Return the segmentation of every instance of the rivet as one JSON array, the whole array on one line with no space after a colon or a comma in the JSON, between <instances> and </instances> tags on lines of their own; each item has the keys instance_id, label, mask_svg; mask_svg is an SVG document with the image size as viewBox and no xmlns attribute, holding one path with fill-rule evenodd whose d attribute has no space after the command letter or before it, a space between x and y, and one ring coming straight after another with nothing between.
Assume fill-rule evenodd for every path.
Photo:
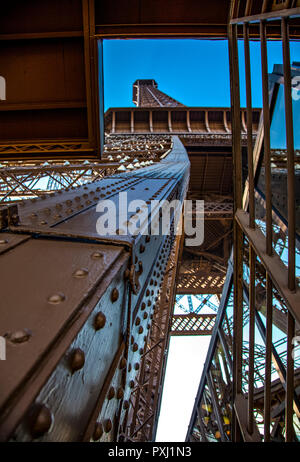
<instances>
[{"instance_id":1,"label":"rivet","mask_svg":"<svg viewBox=\"0 0 300 462\"><path fill-rule=\"evenodd\" d=\"M94 429L93 436L92 434L92 439L95 441L99 440L102 437L103 433L103 427L102 423L98 422L96 422Z\"/></svg>"},{"instance_id":2,"label":"rivet","mask_svg":"<svg viewBox=\"0 0 300 462\"><path fill-rule=\"evenodd\" d=\"M129 373L132 369L132 365L130 363L128 366L128 371Z\"/></svg>"},{"instance_id":3,"label":"rivet","mask_svg":"<svg viewBox=\"0 0 300 462\"><path fill-rule=\"evenodd\" d=\"M105 325L106 321L106 317L103 312L100 312L95 316L94 323L95 330L99 330L102 329Z\"/></svg>"},{"instance_id":4,"label":"rivet","mask_svg":"<svg viewBox=\"0 0 300 462\"><path fill-rule=\"evenodd\" d=\"M122 399L124 396L124 392L122 388L120 388L122 387L118 388L117 393L117 399Z\"/></svg>"},{"instance_id":5,"label":"rivet","mask_svg":"<svg viewBox=\"0 0 300 462\"><path fill-rule=\"evenodd\" d=\"M145 251L145 247L142 243L140 246L140 253L143 253Z\"/></svg>"},{"instance_id":6,"label":"rivet","mask_svg":"<svg viewBox=\"0 0 300 462\"><path fill-rule=\"evenodd\" d=\"M134 387L134 382L132 379L129 383L129 387L132 388Z\"/></svg>"},{"instance_id":7,"label":"rivet","mask_svg":"<svg viewBox=\"0 0 300 462\"><path fill-rule=\"evenodd\" d=\"M124 279L127 280L129 278L130 274L130 270L127 268L124 273Z\"/></svg>"},{"instance_id":8,"label":"rivet","mask_svg":"<svg viewBox=\"0 0 300 462\"><path fill-rule=\"evenodd\" d=\"M6 239L0 239L0 244L7 244L8 242L8 240Z\"/></svg>"},{"instance_id":9,"label":"rivet","mask_svg":"<svg viewBox=\"0 0 300 462\"><path fill-rule=\"evenodd\" d=\"M24 329L22 330L16 331L12 333L7 336L9 340L13 343L23 343L29 340L32 335L31 331L28 329Z\"/></svg>"},{"instance_id":10,"label":"rivet","mask_svg":"<svg viewBox=\"0 0 300 462\"><path fill-rule=\"evenodd\" d=\"M112 427L112 423L110 419L106 419L104 422L104 430L107 434L108 433L111 431Z\"/></svg>"},{"instance_id":11,"label":"rivet","mask_svg":"<svg viewBox=\"0 0 300 462\"><path fill-rule=\"evenodd\" d=\"M33 212L31 215L32 218L36 218L37 217L37 213Z\"/></svg>"},{"instance_id":12,"label":"rivet","mask_svg":"<svg viewBox=\"0 0 300 462\"><path fill-rule=\"evenodd\" d=\"M71 355L70 361L70 365L72 372L74 372L81 369L84 365L85 361L85 355L83 351L79 348L75 348L77 349L74 349Z\"/></svg>"},{"instance_id":13,"label":"rivet","mask_svg":"<svg viewBox=\"0 0 300 462\"><path fill-rule=\"evenodd\" d=\"M129 407L129 403L126 399L123 404L123 407L126 411Z\"/></svg>"},{"instance_id":14,"label":"rivet","mask_svg":"<svg viewBox=\"0 0 300 462\"><path fill-rule=\"evenodd\" d=\"M148 242L146 243L150 242L150 237L148 234L145 239L145 242Z\"/></svg>"},{"instance_id":15,"label":"rivet","mask_svg":"<svg viewBox=\"0 0 300 462\"><path fill-rule=\"evenodd\" d=\"M114 387L110 387L110 389L109 389L107 397L109 401L110 400L113 399L115 395L115 391Z\"/></svg>"},{"instance_id":16,"label":"rivet","mask_svg":"<svg viewBox=\"0 0 300 462\"><path fill-rule=\"evenodd\" d=\"M137 317L135 323L136 327L137 326L140 324L140 320L141 321L139 317Z\"/></svg>"},{"instance_id":17,"label":"rivet","mask_svg":"<svg viewBox=\"0 0 300 462\"><path fill-rule=\"evenodd\" d=\"M143 316L145 320L148 316L147 312L146 311Z\"/></svg>"},{"instance_id":18,"label":"rivet","mask_svg":"<svg viewBox=\"0 0 300 462\"><path fill-rule=\"evenodd\" d=\"M30 431L33 438L38 438L42 436L49 431L53 421L53 417L48 407L43 404L37 404L31 412L30 417Z\"/></svg>"},{"instance_id":19,"label":"rivet","mask_svg":"<svg viewBox=\"0 0 300 462\"><path fill-rule=\"evenodd\" d=\"M143 333L143 327L141 326L139 326L138 333L141 334Z\"/></svg>"},{"instance_id":20,"label":"rivet","mask_svg":"<svg viewBox=\"0 0 300 462\"><path fill-rule=\"evenodd\" d=\"M140 276L143 272L143 266L141 261L139 261L138 264L139 267L137 272Z\"/></svg>"},{"instance_id":21,"label":"rivet","mask_svg":"<svg viewBox=\"0 0 300 462\"><path fill-rule=\"evenodd\" d=\"M143 302L141 305L141 310L144 310L146 308L146 304Z\"/></svg>"},{"instance_id":22,"label":"rivet","mask_svg":"<svg viewBox=\"0 0 300 462\"><path fill-rule=\"evenodd\" d=\"M136 369L134 370L139 370L140 365L138 364L140 363L135 363L134 368Z\"/></svg>"},{"instance_id":23,"label":"rivet","mask_svg":"<svg viewBox=\"0 0 300 462\"><path fill-rule=\"evenodd\" d=\"M146 291L146 296L149 296L150 295L150 291L148 288Z\"/></svg>"},{"instance_id":24,"label":"rivet","mask_svg":"<svg viewBox=\"0 0 300 462\"><path fill-rule=\"evenodd\" d=\"M125 358L123 356L120 361L119 366L120 369L124 369L126 366L127 362Z\"/></svg>"},{"instance_id":25,"label":"rivet","mask_svg":"<svg viewBox=\"0 0 300 462\"><path fill-rule=\"evenodd\" d=\"M141 356L144 352L144 349L142 348L140 348L139 352ZM144 339L144 341L145 341L145 340Z\"/></svg>"},{"instance_id":26,"label":"rivet","mask_svg":"<svg viewBox=\"0 0 300 462\"><path fill-rule=\"evenodd\" d=\"M138 350L138 347L137 343L134 343L132 349L134 352Z\"/></svg>"},{"instance_id":27,"label":"rivet","mask_svg":"<svg viewBox=\"0 0 300 462\"><path fill-rule=\"evenodd\" d=\"M113 302L117 301L119 297L119 293L118 289L114 288L111 293L111 301Z\"/></svg>"},{"instance_id":28,"label":"rivet","mask_svg":"<svg viewBox=\"0 0 300 462\"><path fill-rule=\"evenodd\" d=\"M61 293L57 293L59 294L55 294L51 295L48 299L48 302L52 304L58 304L64 301L65 299L65 295Z\"/></svg>"},{"instance_id":29,"label":"rivet","mask_svg":"<svg viewBox=\"0 0 300 462\"><path fill-rule=\"evenodd\" d=\"M83 268L77 270L73 273L73 277L80 278L86 277L88 274L88 270Z\"/></svg>"},{"instance_id":30,"label":"rivet","mask_svg":"<svg viewBox=\"0 0 300 462\"><path fill-rule=\"evenodd\" d=\"M103 258L103 254L100 252L95 252L90 256L94 259L98 259Z\"/></svg>"}]
</instances>

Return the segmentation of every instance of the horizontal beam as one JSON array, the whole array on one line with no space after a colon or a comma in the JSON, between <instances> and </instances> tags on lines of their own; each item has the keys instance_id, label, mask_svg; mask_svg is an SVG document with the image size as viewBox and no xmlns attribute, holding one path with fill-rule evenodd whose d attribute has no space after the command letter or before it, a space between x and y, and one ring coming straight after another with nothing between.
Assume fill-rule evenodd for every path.
<instances>
[{"instance_id":1,"label":"horizontal beam","mask_svg":"<svg viewBox=\"0 0 300 462\"><path fill-rule=\"evenodd\" d=\"M173 315L172 320L170 335L176 336L183 335L211 335L213 328L215 324L216 314L206 314L202 315L192 313L183 315L179 314Z\"/></svg>"},{"instance_id":2,"label":"horizontal beam","mask_svg":"<svg viewBox=\"0 0 300 462\"><path fill-rule=\"evenodd\" d=\"M230 22L230 24L256 23L260 21L277 20L288 17L299 17L300 15L300 8L298 7L296 8L286 9L280 10L249 16L233 19Z\"/></svg>"}]
</instances>

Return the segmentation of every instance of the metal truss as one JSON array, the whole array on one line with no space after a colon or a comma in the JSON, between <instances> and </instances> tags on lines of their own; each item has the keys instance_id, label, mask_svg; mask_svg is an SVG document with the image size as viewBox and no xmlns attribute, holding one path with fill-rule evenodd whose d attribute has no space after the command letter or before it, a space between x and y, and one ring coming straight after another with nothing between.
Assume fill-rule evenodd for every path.
<instances>
[{"instance_id":1,"label":"metal truss","mask_svg":"<svg viewBox=\"0 0 300 462\"><path fill-rule=\"evenodd\" d=\"M159 413L168 350L170 330L170 326L172 322L172 314L175 298L175 285L176 273L178 269L178 257L180 245L180 236L177 237L172 248L166 270L166 274L162 286L158 301L154 310L151 327L142 356L140 371L133 385L133 389L130 399L130 410L125 416L124 420L121 426L120 441L133 441L137 442L146 441L154 441L155 437Z\"/></svg>"},{"instance_id":2,"label":"metal truss","mask_svg":"<svg viewBox=\"0 0 300 462\"><path fill-rule=\"evenodd\" d=\"M171 153L152 166L112 175L93 182L54 191L39 198L6 205L1 208L0 275L4 290L1 322L10 361L1 361L2 391L1 395L0 440L12 439L16 441L116 441L127 435L129 425L129 438L151 440L155 431L161 393L171 316L175 295L175 275L177 270L180 235L172 252L175 236L172 214L170 235L151 236L142 231L137 235L123 235L119 232L123 223L119 223L117 232L108 236L99 234L96 227L98 216L96 209L99 200L108 198L119 208L119 192L127 191L129 201L138 197L149 202L153 196L160 200L184 199L187 189L189 162L186 151L178 138L173 136ZM159 223L162 219L158 210L155 214L149 212L143 226L148 227L152 219ZM139 380L145 393L139 402L134 391ZM129 212L127 222L134 219ZM21 290L15 290L17 280ZM72 414L72 425L69 419Z\"/></svg>"},{"instance_id":3,"label":"metal truss","mask_svg":"<svg viewBox=\"0 0 300 462\"><path fill-rule=\"evenodd\" d=\"M234 214L234 247L233 258L230 262L217 317L187 436L187 441L243 441L248 442L267 441L300 441L300 402L299 398L300 352L294 341L300 324L298 274L296 262L298 239L296 232L296 198L295 181L296 175L293 136L293 118L291 96L291 76L299 74L299 69L290 66L289 45L289 24L292 19L300 17L300 8L288 9L292 2L276 3L276 11L267 12L271 2L263 2L262 13L251 16L253 2L247 1L241 7L237 1L232 3L231 19L229 29L233 140L235 195ZM281 207L280 214L271 193L272 181L277 181L276 175L272 178L272 169L277 169L275 154L270 148L270 127L275 103L280 85L284 85L287 150L278 162L286 161L285 169L280 173L285 179L288 190L286 207ZM263 112L260 131L253 148L252 140L251 73L249 43L249 28L259 22L262 64ZM247 104L247 162L242 161L241 150L241 133L238 54L237 48L238 30L243 27ZM267 75L267 50L268 24L271 20L281 27L283 54L283 66L278 66L275 74ZM242 169L247 167L248 177L243 191ZM282 3L288 3L287 9L282 10ZM264 181L260 180L263 173Z\"/></svg>"},{"instance_id":4,"label":"metal truss","mask_svg":"<svg viewBox=\"0 0 300 462\"><path fill-rule=\"evenodd\" d=\"M191 314L181 315L177 314L172 316L172 320L171 329L170 335L211 335L214 326L216 315L214 314L206 314L202 315L189 313Z\"/></svg>"},{"instance_id":5,"label":"metal truss","mask_svg":"<svg viewBox=\"0 0 300 462\"><path fill-rule=\"evenodd\" d=\"M207 307L211 309L217 313L219 305L216 301L216 295L212 294L192 294L194 295L188 294L190 295L176 295L175 309L177 308L181 309L184 313L194 313L198 314L203 308Z\"/></svg>"},{"instance_id":6,"label":"metal truss","mask_svg":"<svg viewBox=\"0 0 300 462\"><path fill-rule=\"evenodd\" d=\"M171 150L171 136L161 136L151 137L142 135L133 137L129 136L125 137L107 135L103 161L98 162L85 160L59 162L55 161L29 161L25 162L1 161L0 166L0 203L44 196L55 190L74 188L88 183L92 183L115 173L128 172L144 168L158 161Z\"/></svg>"},{"instance_id":7,"label":"metal truss","mask_svg":"<svg viewBox=\"0 0 300 462\"><path fill-rule=\"evenodd\" d=\"M0 203L30 198L41 197L52 191L80 186L86 183L94 182L100 179L113 174L120 165L117 163L97 163L86 161L71 163L68 160L60 164L49 162L26 165L2 163L0 166Z\"/></svg>"}]
</instances>

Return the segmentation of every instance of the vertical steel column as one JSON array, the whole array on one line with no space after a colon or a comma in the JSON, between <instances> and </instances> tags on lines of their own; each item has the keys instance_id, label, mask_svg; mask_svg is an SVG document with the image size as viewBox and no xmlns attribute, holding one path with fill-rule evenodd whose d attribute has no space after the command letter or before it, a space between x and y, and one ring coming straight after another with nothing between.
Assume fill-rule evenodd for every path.
<instances>
[{"instance_id":1,"label":"vertical steel column","mask_svg":"<svg viewBox=\"0 0 300 462\"><path fill-rule=\"evenodd\" d=\"M254 354L255 332L255 270L256 256L253 248L249 242L249 260L250 274L249 297L249 360L248 383L248 431L251 435L253 433L254 425L254 416L253 412L254 402Z\"/></svg>"},{"instance_id":2,"label":"vertical steel column","mask_svg":"<svg viewBox=\"0 0 300 462\"><path fill-rule=\"evenodd\" d=\"M269 443L270 439L270 427L271 397L271 372L272 350L272 321L273 299L273 292L272 281L268 273L266 275L266 301L267 305L266 320L266 346L265 369L265 377L264 400L264 441Z\"/></svg>"},{"instance_id":3,"label":"vertical steel column","mask_svg":"<svg viewBox=\"0 0 300 462\"><path fill-rule=\"evenodd\" d=\"M240 97L239 82L239 70L237 40L237 25L230 25L228 33L229 37L231 97L232 121L233 171L234 169L234 212L242 208L242 166L241 143ZM242 392L242 346L243 332L242 333L243 306L243 233L236 220L234 220L234 331L233 346L234 356L233 391L233 402L236 396ZM239 441L240 437L238 422L235 415L234 422L234 439Z\"/></svg>"},{"instance_id":4,"label":"vertical steel column","mask_svg":"<svg viewBox=\"0 0 300 462\"><path fill-rule=\"evenodd\" d=\"M293 408L294 386L294 364L293 351L292 347L293 345L292 340L295 334L295 321L293 317L289 311L288 316L288 324L287 347L287 359L286 382L286 386L285 409L285 425L286 433L285 438L286 442L290 442L294 440L293 417Z\"/></svg>"},{"instance_id":5,"label":"vertical steel column","mask_svg":"<svg viewBox=\"0 0 300 462\"><path fill-rule=\"evenodd\" d=\"M290 56L289 44L288 25L288 18L281 18L281 25L282 37L283 59L284 81L285 109L286 135L288 180L287 184L288 202L288 286L290 290L294 291L296 287L295 274L295 184L294 161L294 147L293 120L291 90L291 79Z\"/></svg>"},{"instance_id":6,"label":"vertical steel column","mask_svg":"<svg viewBox=\"0 0 300 462\"><path fill-rule=\"evenodd\" d=\"M265 178L265 187L266 209L266 251L268 255L272 255L272 209L271 186L271 172L270 149L270 119L269 96L268 71L267 50L266 27L266 21L260 21L261 56L262 78L263 108L264 141L264 156Z\"/></svg>"},{"instance_id":7,"label":"vertical steel column","mask_svg":"<svg viewBox=\"0 0 300 462\"><path fill-rule=\"evenodd\" d=\"M243 25L244 46L245 64L246 90L247 118L247 143L248 165L249 196L249 226L253 229L255 226L255 213L254 190L254 178L253 157L252 134L252 105L251 82L251 69L250 60L249 37L249 24L247 23Z\"/></svg>"}]
</instances>

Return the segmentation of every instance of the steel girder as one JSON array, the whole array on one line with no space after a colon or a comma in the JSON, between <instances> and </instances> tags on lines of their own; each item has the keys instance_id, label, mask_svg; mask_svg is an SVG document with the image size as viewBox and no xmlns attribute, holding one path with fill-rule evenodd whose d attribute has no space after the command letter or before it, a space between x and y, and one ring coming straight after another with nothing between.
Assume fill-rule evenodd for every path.
<instances>
[{"instance_id":1,"label":"steel girder","mask_svg":"<svg viewBox=\"0 0 300 462\"><path fill-rule=\"evenodd\" d=\"M133 385L142 363L147 346L147 333L154 324L157 303L163 299L163 281L174 237L172 229L170 236L132 235L99 236L96 231L96 206L99 201L109 198L118 206L119 192L128 192L128 200L138 197L148 202L155 194L156 200L177 198L182 201L185 196L189 173L189 162L185 150L179 140L174 138L172 152L161 162L135 172L118 174L86 185L55 192L46 197L12 206L2 213L0 244L1 278L3 282L1 332L6 341L7 361L1 361L1 403L0 440L12 439L18 441L116 441L119 436L119 422L131 399ZM161 220L158 209L151 219ZM149 214L143 226L150 224Z\"/></svg>"}]
</instances>

